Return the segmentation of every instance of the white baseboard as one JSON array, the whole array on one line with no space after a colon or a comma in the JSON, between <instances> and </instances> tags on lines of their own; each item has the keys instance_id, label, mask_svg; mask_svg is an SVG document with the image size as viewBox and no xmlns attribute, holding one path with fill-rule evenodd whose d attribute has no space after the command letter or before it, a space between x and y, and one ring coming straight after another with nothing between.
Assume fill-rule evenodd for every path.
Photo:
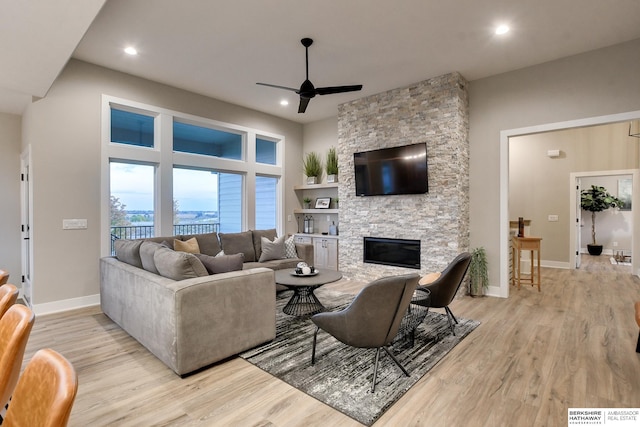
<instances>
[{"instance_id":1,"label":"white baseboard","mask_svg":"<svg viewBox=\"0 0 640 427\"><path fill-rule=\"evenodd\" d=\"M93 306L100 304L100 295L98 294L93 295L46 303L38 304L34 304L32 308L36 315L42 315L49 314Z\"/></svg>"}]
</instances>

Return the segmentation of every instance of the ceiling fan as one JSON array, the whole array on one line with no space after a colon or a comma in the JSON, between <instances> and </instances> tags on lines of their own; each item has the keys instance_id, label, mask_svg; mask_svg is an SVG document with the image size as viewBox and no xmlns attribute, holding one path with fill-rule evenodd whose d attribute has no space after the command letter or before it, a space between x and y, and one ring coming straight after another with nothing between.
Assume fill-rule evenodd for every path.
<instances>
[{"instance_id":1,"label":"ceiling fan","mask_svg":"<svg viewBox=\"0 0 640 427\"><path fill-rule=\"evenodd\" d=\"M304 113L310 100L317 95L324 95L347 92L358 91L362 89L362 85L353 85L316 88L309 79L308 54L308 48L312 45L313 41L311 38L304 38L300 41L305 48L306 56L306 78L299 89L265 83L257 83L255 84L293 91L300 95L300 101L298 111L298 113Z\"/></svg>"}]
</instances>

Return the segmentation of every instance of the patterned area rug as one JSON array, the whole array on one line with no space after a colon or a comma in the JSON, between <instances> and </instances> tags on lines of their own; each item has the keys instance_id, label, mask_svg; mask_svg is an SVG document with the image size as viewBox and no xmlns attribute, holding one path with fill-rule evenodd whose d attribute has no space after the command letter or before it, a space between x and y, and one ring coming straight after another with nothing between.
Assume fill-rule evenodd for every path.
<instances>
[{"instance_id":1,"label":"patterned area rug","mask_svg":"<svg viewBox=\"0 0 640 427\"><path fill-rule=\"evenodd\" d=\"M282 313L282 309L291 295L290 291L277 295L276 337L274 341L240 354L242 358L285 382L368 426L372 424L413 385L434 366L456 345L478 326L480 322L458 318L459 323L456 327L456 336L451 335L446 316L431 311L417 329L413 348L408 339L400 337L395 340L391 351L411 375L407 378L385 353L381 352L375 393L370 392L375 353L375 349L358 349L343 344L322 330L318 334L315 366L310 365L314 324L307 318L296 318ZM348 305L354 297L331 291L321 290L316 293L324 305L332 310L338 310Z\"/></svg>"}]
</instances>

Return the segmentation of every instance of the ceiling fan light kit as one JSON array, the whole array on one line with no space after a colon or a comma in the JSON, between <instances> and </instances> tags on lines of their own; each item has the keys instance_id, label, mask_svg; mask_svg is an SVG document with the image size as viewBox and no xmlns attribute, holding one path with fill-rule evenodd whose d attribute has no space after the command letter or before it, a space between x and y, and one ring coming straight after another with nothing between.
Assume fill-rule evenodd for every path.
<instances>
[{"instance_id":1,"label":"ceiling fan light kit","mask_svg":"<svg viewBox=\"0 0 640 427\"><path fill-rule=\"evenodd\" d=\"M265 83L257 83L255 84L271 87L292 91L298 94L300 98L298 113L304 113L309 103L309 101L317 95L324 95L357 91L362 90L362 85L349 85L326 87L316 88L309 79L309 72L308 49L313 43L312 38L304 38L300 41L305 48L306 79L298 89L277 85Z\"/></svg>"}]
</instances>

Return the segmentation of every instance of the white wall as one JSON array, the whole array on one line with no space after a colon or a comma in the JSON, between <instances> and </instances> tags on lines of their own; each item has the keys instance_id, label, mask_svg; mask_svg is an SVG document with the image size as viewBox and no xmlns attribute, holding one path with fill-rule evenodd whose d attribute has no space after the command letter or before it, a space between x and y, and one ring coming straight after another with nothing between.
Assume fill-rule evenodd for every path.
<instances>
[{"instance_id":1,"label":"white wall","mask_svg":"<svg viewBox=\"0 0 640 427\"><path fill-rule=\"evenodd\" d=\"M640 66L640 39L627 43L471 82L469 86L470 102L470 157L471 247L484 246L487 250L491 285L507 291L508 250L501 242L509 223L501 223L501 193L507 190L507 176L501 176L501 131L640 110L640 82L637 71Z\"/></svg>"},{"instance_id":2,"label":"white wall","mask_svg":"<svg viewBox=\"0 0 640 427\"><path fill-rule=\"evenodd\" d=\"M0 236L0 269L7 270L11 275L9 281L19 287L21 274L20 195L20 188L21 118L17 115L0 113Z\"/></svg>"},{"instance_id":3,"label":"white wall","mask_svg":"<svg viewBox=\"0 0 640 427\"><path fill-rule=\"evenodd\" d=\"M89 296L99 294L100 220L100 192L101 96L105 94L233 124L250 127L285 136L285 190L300 182L297 173L288 176L287 169L298 170L302 152L302 125L195 94L72 59L53 85L46 97L32 104L23 115L23 146L31 143L32 153L34 213L33 229L34 264L33 285L35 306L63 300L72 305ZM85 218L89 221L87 230L62 230L62 218ZM291 211L297 202L293 192L285 191L285 212ZM295 232L295 223L287 223L287 232Z\"/></svg>"}]
</instances>

